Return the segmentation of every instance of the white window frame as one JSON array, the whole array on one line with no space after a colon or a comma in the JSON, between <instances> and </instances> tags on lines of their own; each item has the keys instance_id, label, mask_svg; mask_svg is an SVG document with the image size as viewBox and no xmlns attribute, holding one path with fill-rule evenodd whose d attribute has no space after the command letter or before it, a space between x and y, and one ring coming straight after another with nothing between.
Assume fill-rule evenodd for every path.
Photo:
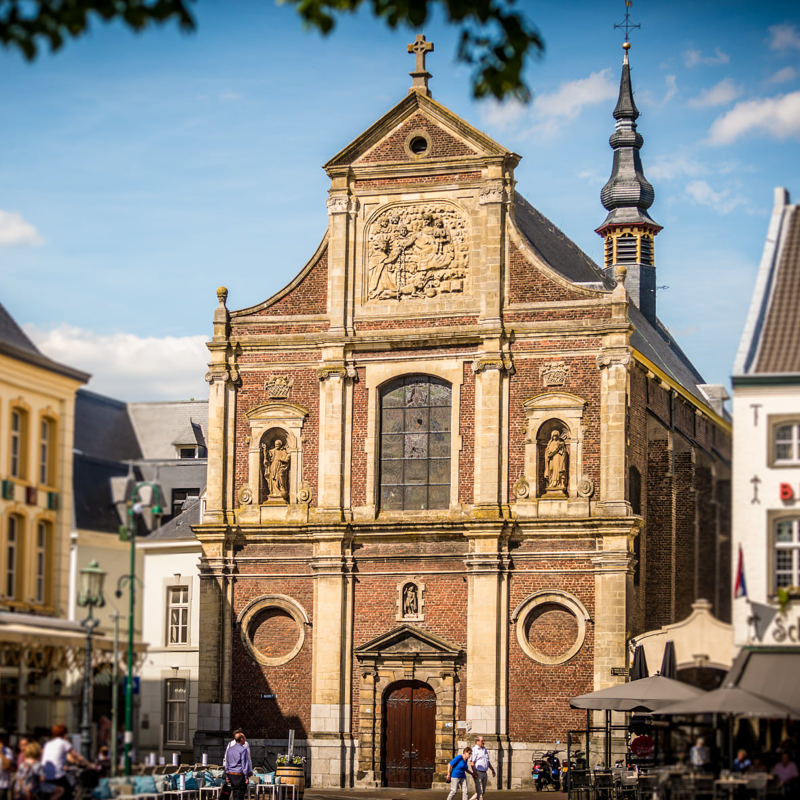
<instances>
[{"instance_id":1,"label":"white window frame","mask_svg":"<svg viewBox=\"0 0 800 800\"><path fill-rule=\"evenodd\" d=\"M185 745L188 732L188 721L190 683L188 679L180 677L171 677L164 680L164 746ZM184 695L183 699L172 699L171 694L171 687L182 684ZM178 738L174 728L177 724L181 726L182 737ZM172 716L177 713L177 717Z\"/></svg>"},{"instance_id":2,"label":"white window frame","mask_svg":"<svg viewBox=\"0 0 800 800\"><path fill-rule=\"evenodd\" d=\"M780 517L773 520L773 548L772 571L772 581L773 591L777 592L779 587L788 586L800 586L800 517ZM791 566L789 570L784 569L780 570L780 575L789 574L789 583L779 583L778 553L790 553ZM787 524L791 526L792 537L790 542L778 542L778 526Z\"/></svg>"},{"instance_id":3,"label":"white window frame","mask_svg":"<svg viewBox=\"0 0 800 800\"><path fill-rule=\"evenodd\" d=\"M800 464L800 420L794 419L774 421L771 432L772 462L775 466L796 465ZM779 458L777 452L779 444L788 444L791 449L791 455L787 458ZM780 428L789 426L791 429L791 436L787 439L778 439L778 432Z\"/></svg>"},{"instance_id":4,"label":"white window frame","mask_svg":"<svg viewBox=\"0 0 800 800\"><path fill-rule=\"evenodd\" d=\"M166 608L167 614L166 618L165 643L167 647L185 647L190 645L191 633L191 593L189 584L171 584L166 587ZM172 636L173 629L184 632L185 638L179 641L173 641ZM179 592L185 593L185 601L173 602L173 594ZM173 624L173 612L182 613L183 619L177 623Z\"/></svg>"}]
</instances>

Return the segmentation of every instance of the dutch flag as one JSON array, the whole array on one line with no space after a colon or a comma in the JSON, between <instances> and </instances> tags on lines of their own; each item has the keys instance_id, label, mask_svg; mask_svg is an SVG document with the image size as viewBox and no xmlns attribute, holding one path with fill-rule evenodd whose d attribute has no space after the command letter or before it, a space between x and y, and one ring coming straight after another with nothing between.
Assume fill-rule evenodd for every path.
<instances>
[{"instance_id":1,"label":"dutch flag","mask_svg":"<svg viewBox=\"0 0 800 800\"><path fill-rule=\"evenodd\" d=\"M739 598L743 597L747 598L747 592L744 569L742 548L740 543L738 554L738 563L734 591L734 598Z\"/></svg>"}]
</instances>

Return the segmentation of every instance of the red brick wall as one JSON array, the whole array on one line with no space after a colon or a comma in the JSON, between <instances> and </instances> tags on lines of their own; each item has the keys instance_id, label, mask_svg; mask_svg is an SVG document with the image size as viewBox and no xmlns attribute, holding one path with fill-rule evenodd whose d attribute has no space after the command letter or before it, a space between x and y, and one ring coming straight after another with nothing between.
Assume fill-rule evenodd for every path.
<instances>
[{"instance_id":1,"label":"red brick wall","mask_svg":"<svg viewBox=\"0 0 800 800\"><path fill-rule=\"evenodd\" d=\"M672 553L672 485L671 458L666 437L659 439L650 439L648 448L647 495L646 552L646 569L644 573L646 598L645 629L652 630L674 621L671 612L672 595L671 578L673 572Z\"/></svg>"},{"instance_id":2,"label":"red brick wall","mask_svg":"<svg viewBox=\"0 0 800 800\"><path fill-rule=\"evenodd\" d=\"M517 303L539 302L549 300L563 301L577 299L586 299L586 295L566 289L561 285L550 279L539 269L533 266L514 243L509 241L509 302Z\"/></svg>"},{"instance_id":3,"label":"red brick wall","mask_svg":"<svg viewBox=\"0 0 800 800\"><path fill-rule=\"evenodd\" d=\"M355 163L367 163L408 161L414 158L405 150L405 142L408 136L415 130L423 129L428 135L430 142L430 148L425 157L425 161L435 158L448 158L456 156L466 156L476 154L473 149L444 130L421 113L417 113L412 116L397 130L385 138L373 147Z\"/></svg>"},{"instance_id":4,"label":"red brick wall","mask_svg":"<svg viewBox=\"0 0 800 800\"><path fill-rule=\"evenodd\" d=\"M545 742L566 741L566 731L585 727L585 712L568 707L570 698L593 690L593 664L594 632L592 624L587 624L585 641L580 651L566 663L547 665L532 660L520 647L514 626L509 626L509 696L511 700L509 714L509 733L513 741ZM594 578L591 574L570 573L570 569L587 570L591 565L581 562L543 562L536 563L536 570L550 570L546 574L527 572L525 566L518 567L509 577L509 603L512 611L533 592L557 589L568 592L579 598L592 617L594 613ZM548 624L547 614L534 628L534 633L544 635L534 644L539 653L547 649L565 651L570 643L567 636L570 626L564 624L559 615L551 617L552 625ZM566 543L552 540L550 544L557 548ZM590 546L588 542L580 542L579 547Z\"/></svg>"},{"instance_id":5,"label":"red brick wall","mask_svg":"<svg viewBox=\"0 0 800 800\"><path fill-rule=\"evenodd\" d=\"M326 246L319 258L309 271L295 287L285 295L274 303L256 313L260 315L273 316L315 314L324 314L327 310L328 250Z\"/></svg>"}]
</instances>

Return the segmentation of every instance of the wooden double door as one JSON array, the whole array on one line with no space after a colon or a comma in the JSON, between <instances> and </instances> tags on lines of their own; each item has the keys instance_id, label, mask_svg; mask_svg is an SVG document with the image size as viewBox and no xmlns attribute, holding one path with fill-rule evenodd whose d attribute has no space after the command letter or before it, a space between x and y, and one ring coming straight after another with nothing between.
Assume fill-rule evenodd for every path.
<instances>
[{"instance_id":1,"label":"wooden double door","mask_svg":"<svg viewBox=\"0 0 800 800\"><path fill-rule=\"evenodd\" d=\"M388 787L407 788L431 788L435 768L435 735L436 701L435 693L431 687L419 681L401 681L390 686L385 697L383 718L384 766L385 783Z\"/></svg>"}]
</instances>

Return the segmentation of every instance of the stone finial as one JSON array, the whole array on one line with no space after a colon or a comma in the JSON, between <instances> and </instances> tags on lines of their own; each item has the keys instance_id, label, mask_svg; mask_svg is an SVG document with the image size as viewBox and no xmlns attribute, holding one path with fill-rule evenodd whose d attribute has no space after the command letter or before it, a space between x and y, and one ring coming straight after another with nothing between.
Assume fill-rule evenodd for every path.
<instances>
[{"instance_id":1,"label":"stone finial","mask_svg":"<svg viewBox=\"0 0 800 800\"><path fill-rule=\"evenodd\" d=\"M416 57L415 70L409 74L412 78L412 86L409 92L420 92L430 97L430 92L428 86L428 80L433 76L427 71L425 61L427 53L434 51L434 42L428 42L423 34L417 34L415 41L407 46L408 53L414 53Z\"/></svg>"},{"instance_id":2,"label":"stone finial","mask_svg":"<svg viewBox=\"0 0 800 800\"><path fill-rule=\"evenodd\" d=\"M221 306L225 307L228 294L228 289L223 286L217 287L216 294L219 302Z\"/></svg>"}]
</instances>

